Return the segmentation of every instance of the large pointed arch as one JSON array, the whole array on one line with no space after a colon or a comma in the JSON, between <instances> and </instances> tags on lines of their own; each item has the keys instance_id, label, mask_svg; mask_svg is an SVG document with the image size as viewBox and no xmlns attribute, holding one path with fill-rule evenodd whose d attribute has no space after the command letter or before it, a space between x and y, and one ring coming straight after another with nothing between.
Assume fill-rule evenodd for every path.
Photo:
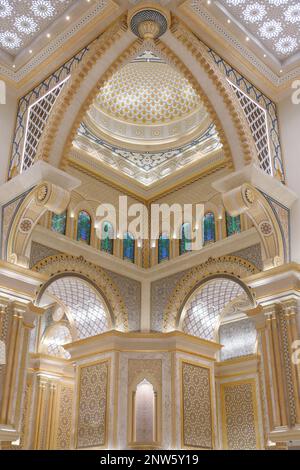
<instances>
[{"instance_id":1,"label":"large pointed arch","mask_svg":"<svg viewBox=\"0 0 300 470\"><path fill-rule=\"evenodd\" d=\"M141 47L141 40L137 40L127 27L126 20L123 16L103 34L99 39L95 41L76 71L68 82L52 110L38 148L37 159L43 159L55 166L67 167L68 152L81 121L94 99L101 85L120 67L137 55ZM254 142L248 124L237 99L224 77L213 62L201 42L175 18L171 31L166 33L161 40L156 40L155 45L168 60L183 71L192 82L204 103L217 129L222 143L228 166L237 169L250 162L257 159L257 155Z\"/></svg>"}]
</instances>

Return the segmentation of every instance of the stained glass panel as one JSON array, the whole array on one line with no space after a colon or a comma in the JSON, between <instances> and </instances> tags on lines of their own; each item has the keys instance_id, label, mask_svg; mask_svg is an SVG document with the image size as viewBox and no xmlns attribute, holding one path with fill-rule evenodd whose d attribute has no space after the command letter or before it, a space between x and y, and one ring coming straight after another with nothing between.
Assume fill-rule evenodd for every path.
<instances>
[{"instance_id":1,"label":"stained glass panel","mask_svg":"<svg viewBox=\"0 0 300 470\"><path fill-rule=\"evenodd\" d=\"M103 222L102 226L101 245L101 250L110 254L113 254L113 241L114 233L112 225L108 222Z\"/></svg>"},{"instance_id":2,"label":"stained glass panel","mask_svg":"<svg viewBox=\"0 0 300 470\"><path fill-rule=\"evenodd\" d=\"M133 263L134 263L134 259L135 243L134 237L129 233L127 233L124 235L123 244L123 258L129 260Z\"/></svg>"},{"instance_id":3,"label":"stained glass panel","mask_svg":"<svg viewBox=\"0 0 300 470\"><path fill-rule=\"evenodd\" d=\"M216 238L215 222L215 218L213 212L209 212L205 214L203 222L203 236L204 244L215 242Z\"/></svg>"},{"instance_id":4,"label":"stained glass panel","mask_svg":"<svg viewBox=\"0 0 300 470\"><path fill-rule=\"evenodd\" d=\"M169 238L167 234L163 234L159 237L158 248L158 261L159 263L165 260L169 259L170 246L170 242Z\"/></svg>"},{"instance_id":5,"label":"stained glass panel","mask_svg":"<svg viewBox=\"0 0 300 470\"><path fill-rule=\"evenodd\" d=\"M240 216L230 216L230 215L226 213L226 226L227 236L230 236L234 234L242 232L241 231L241 220Z\"/></svg>"},{"instance_id":6,"label":"stained glass panel","mask_svg":"<svg viewBox=\"0 0 300 470\"><path fill-rule=\"evenodd\" d=\"M77 241L81 241L87 244L90 244L91 232L91 218L89 214L85 211L81 211L78 216L77 235Z\"/></svg>"},{"instance_id":7,"label":"stained glass panel","mask_svg":"<svg viewBox=\"0 0 300 470\"><path fill-rule=\"evenodd\" d=\"M51 226L51 230L58 233L65 235L66 231L66 224L67 216L67 212L62 213L64 214L52 214Z\"/></svg>"},{"instance_id":8,"label":"stained glass panel","mask_svg":"<svg viewBox=\"0 0 300 470\"><path fill-rule=\"evenodd\" d=\"M180 249L179 250L181 255L190 251L191 251L191 237L192 239L191 232L191 225L188 223L186 223L182 225L181 230Z\"/></svg>"}]
</instances>

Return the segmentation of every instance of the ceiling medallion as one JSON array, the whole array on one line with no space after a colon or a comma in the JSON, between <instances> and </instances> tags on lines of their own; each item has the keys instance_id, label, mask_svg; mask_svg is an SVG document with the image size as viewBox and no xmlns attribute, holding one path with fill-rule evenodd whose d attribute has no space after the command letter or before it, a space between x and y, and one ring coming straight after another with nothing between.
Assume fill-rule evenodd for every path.
<instances>
[{"instance_id":1,"label":"ceiling medallion","mask_svg":"<svg viewBox=\"0 0 300 470\"><path fill-rule=\"evenodd\" d=\"M170 13L165 10L159 5L154 5L150 3L146 3L136 7L129 12L128 17L128 25L132 32L138 37L145 40L153 40L158 38L164 34L167 30L170 24Z\"/></svg>"}]
</instances>

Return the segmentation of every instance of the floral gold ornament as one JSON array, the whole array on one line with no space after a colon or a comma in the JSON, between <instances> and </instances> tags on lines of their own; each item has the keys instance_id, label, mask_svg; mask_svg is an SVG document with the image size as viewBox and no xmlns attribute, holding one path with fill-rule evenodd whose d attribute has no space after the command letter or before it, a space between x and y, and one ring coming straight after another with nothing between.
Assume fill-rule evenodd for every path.
<instances>
[{"instance_id":1,"label":"floral gold ornament","mask_svg":"<svg viewBox=\"0 0 300 470\"><path fill-rule=\"evenodd\" d=\"M255 200L255 196L253 192L250 188L247 188L245 191L245 197L247 201L249 204L253 204Z\"/></svg>"},{"instance_id":2,"label":"floral gold ornament","mask_svg":"<svg viewBox=\"0 0 300 470\"><path fill-rule=\"evenodd\" d=\"M37 201L41 203L45 201L47 197L48 193L48 189L47 185L43 184L37 190L37 195L36 193Z\"/></svg>"}]
</instances>

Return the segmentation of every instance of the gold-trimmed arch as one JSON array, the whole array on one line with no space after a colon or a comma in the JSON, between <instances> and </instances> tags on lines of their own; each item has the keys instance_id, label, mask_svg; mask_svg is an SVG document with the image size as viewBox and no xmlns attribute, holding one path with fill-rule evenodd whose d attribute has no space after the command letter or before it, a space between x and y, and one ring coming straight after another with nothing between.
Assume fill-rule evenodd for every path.
<instances>
[{"instance_id":1,"label":"gold-trimmed arch","mask_svg":"<svg viewBox=\"0 0 300 470\"><path fill-rule=\"evenodd\" d=\"M93 43L89 51L78 66L78 70L71 77L54 106L49 118L37 151L37 159L43 159L54 165L66 168L70 147L82 119L89 108L102 84L119 68L138 54L142 47L141 40L134 37L127 27L126 20L123 16L97 40ZM160 40L156 40L155 46L163 56L168 58L169 64L180 68L197 90L217 128L222 143L227 166L237 169L253 160L257 160L257 154L254 142L249 126L237 99L226 80L212 60L203 46L194 35L191 40L191 35L182 24L176 19L171 29ZM188 61L184 63L184 54L189 54L194 66L193 70ZM172 52L172 43L175 51L177 45L182 46L181 56ZM195 78L200 69L205 78L201 83Z\"/></svg>"},{"instance_id":2,"label":"gold-trimmed arch","mask_svg":"<svg viewBox=\"0 0 300 470\"><path fill-rule=\"evenodd\" d=\"M224 206L230 215L235 216L245 213L248 215L255 227L262 241L262 249L264 270L282 265L286 261L285 244L284 236L278 221L268 201L262 193L249 183L245 183L223 194L223 198Z\"/></svg>"},{"instance_id":3,"label":"gold-trimmed arch","mask_svg":"<svg viewBox=\"0 0 300 470\"><path fill-rule=\"evenodd\" d=\"M118 287L109 276L102 268L91 263L82 257L77 257L66 254L60 254L48 257L38 262L31 270L43 273L49 276L48 281L40 286L37 292L36 298L37 302L49 284L59 276L74 276L81 277L92 284L93 287L98 291L105 301L109 310L110 314L113 318L112 322L115 329L122 331L128 331L128 313Z\"/></svg>"},{"instance_id":4,"label":"gold-trimmed arch","mask_svg":"<svg viewBox=\"0 0 300 470\"><path fill-rule=\"evenodd\" d=\"M203 283L217 277L229 277L236 282L243 286L248 295L248 299L253 298L253 306L255 301L255 296L251 289L242 282L242 279L259 272L259 269L251 263L239 257L229 255L216 258L210 258L205 262L189 270L177 283L171 295L168 303L163 314L163 331L165 332L176 329L178 324L179 318L186 302L195 290Z\"/></svg>"},{"instance_id":5,"label":"gold-trimmed arch","mask_svg":"<svg viewBox=\"0 0 300 470\"><path fill-rule=\"evenodd\" d=\"M70 200L70 192L63 188L52 183L44 181L31 190L22 203L15 216L8 236L7 244L6 257L9 262L28 268L29 260L29 252L31 236L34 229L40 219L48 210L57 214L61 214L67 207Z\"/></svg>"}]
</instances>

